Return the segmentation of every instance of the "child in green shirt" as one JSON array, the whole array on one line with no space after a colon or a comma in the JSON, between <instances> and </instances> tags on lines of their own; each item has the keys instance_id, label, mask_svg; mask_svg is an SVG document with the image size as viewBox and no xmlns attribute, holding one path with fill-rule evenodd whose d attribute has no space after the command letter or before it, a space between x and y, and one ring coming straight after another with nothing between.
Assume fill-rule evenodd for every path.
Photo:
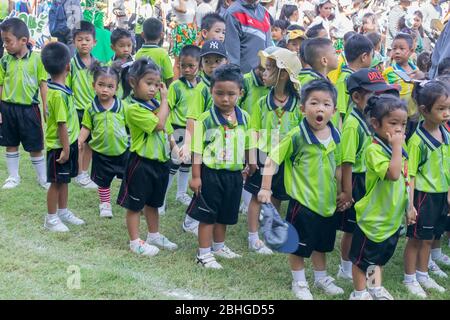
<instances>
[{"instance_id":1,"label":"child in green shirt","mask_svg":"<svg viewBox=\"0 0 450 320\"><path fill-rule=\"evenodd\" d=\"M48 213L45 219L44 227L49 230L55 232L65 232L70 231L64 222L76 225L83 225L84 221L76 217L71 211L67 209L68 203L68 184L72 178L76 176L78 172L78 146L76 142L79 132L79 125L72 92L65 84L66 78L70 70L70 53L68 48L62 43L55 42L47 44L42 51L42 62L51 79L48 84L48 116L46 132L47 158L47 181L51 184L47 196L47 205Z\"/></svg>"}]
</instances>

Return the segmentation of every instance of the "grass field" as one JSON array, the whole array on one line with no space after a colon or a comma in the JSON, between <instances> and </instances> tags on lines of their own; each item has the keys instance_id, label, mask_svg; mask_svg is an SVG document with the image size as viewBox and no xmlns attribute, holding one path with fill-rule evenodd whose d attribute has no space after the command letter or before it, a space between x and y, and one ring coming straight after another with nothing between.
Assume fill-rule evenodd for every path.
<instances>
[{"instance_id":1,"label":"grass field","mask_svg":"<svg viewBox=\"0 0 450 320\"><path fill-rule=\"evenodd\" d=\"M137 257L128 251L128 242L123 209L114 205L114 218L110 220L100 219L98 215L98 198L95 190L84 190L72 184L69 193L69 208L88 223L84 226L70 226L71 232L64 234L47 233L42 226L46 212L46 192L38 187L28 154L22 152L20 161L21 185L13 190L0 190L0 299L291 299L295 298L290 290L291 275L287 262L287 256L280 254L267 257L247 252L246 216L240 216L239 224L229 228L227 245L244 256L240 259L223 261L224 270L204 270L195 265L194 260L197 244L195 236L181 232L181 223L186 208L174 201L174 186L169 194L168 211L161 219L161 232L180 246L177 252L162 251L154 258ZM408 295L401 282L403 278L403 265L402 258L405 239L401 238L394 257L385 268L384 285L396 299L415 299ZM328 272L335 277L339 262L339 251L336 245L336 250L328 256ZM435 279L449 290L443 294L432 293L429 298L450 300L450 280ZM4 149L0 153L0 183L6 178ZM352 289L351 284L337 281L345 290L345 294L336 299L348 299ZM112 199L116 199L119 181L114 181ZM307 264L307 278L312 286L311 264ZM316 299L328 299L313 288L312 293ZM146 237L145 223L142 219L142 239ZM78 273L71 274L72 270L79 271L79 286L76 281ZM445 246L444 250L448 255L449 249Z\"/></svg>"}]
</instances>

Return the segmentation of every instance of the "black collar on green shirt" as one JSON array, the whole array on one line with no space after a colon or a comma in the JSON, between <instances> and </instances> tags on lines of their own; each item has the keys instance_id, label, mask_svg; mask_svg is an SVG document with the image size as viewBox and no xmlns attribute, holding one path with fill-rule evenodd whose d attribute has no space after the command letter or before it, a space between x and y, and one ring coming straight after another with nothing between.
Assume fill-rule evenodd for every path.
<instances>
[{"instance_id":1,"label":"black collar on green shirt","mask_svg":"<svg viewBox=\"0 0 450 320\"><path fill-rule=\"evenodd\" d=\"M21 58L19 59L27 59L31 56L32 50L32 46L29 44L27 44L27 48L28 50L26 54ZM18 59L16 55L14 54L10 54L13 58Z\"/></svg>"},{"instance_id":2,"label":"black collar on green shirt","mask_svg":"<svg viewBox=\"0 0 450 320\"><path fill-rule=\"evenodd\" d=\"M68 87L64 85L64 86L57 83L55 83L49 80L47 84L48 88L50 89L63 91L65 93L69 95L71 95L73 94L72 90Z\"/></svg>"},{"instance_id":3,"label":"black collar on green shirt","mask_svg":"<svg viewBox=\"0 0 450 320\"><path fill-rule=\"evenodd\" d=\"M132 56L130 55L126 58L126 62L132 62L134 61ZM118 61L118 59L115 54L114 55L111 60L113 61L111 62L115 62L117 59Z\"/></svg>"},{"instance_id":4,"label":"black collar on green shirt","mask_svg":"<svg viewBox=\"0 0 450 320\"><path fill-rule=\"evenodd\" d=\"M131 98L131 102L136 103L140 106L153 112L154 111L159 108L160 104L155 98L153 98L150 100L152 104L149 103L143 100L136 98L133 95Z\"/></svg>"},{"instance_id":5,"label":"black collar on green shirt","mask_svg":"<svg viewBox=\"0 0 450 320\"><path fill-rule=\"evenodd\" d=\"M371 132L363 114L361 112L355 105L352 109L351 114L356 118L360 125L368 136L372 135L371 134Z\"/></svg>"},{"instance_id":6,"label":"black collar on green shirt","mask_svg":"<svg viewBox=\"0 0 450 320\"><path fill-rule=\"evenodd\" d=\"M252 78L255 86L260 86L258 87L264 86L264 84L261 78L256 75L255 70L254 68L251 72Z\"/></svg>"},{"instance_id":7,"label":"black collar on green shirt","mask_svg":"<svg viewBox=\"0 0 450 320\"><path fill-rule=\"evenodd\" d=\"M416 130L416 131L419 136L428 147L433 151L437 149L441 146L441 142L440 142L431 135L423 126L423 121L421 121L418 126ZM443 139L443 143L447 145L449 144L448 134L443 126L439 126Z\"/></svg>"},{"instance_id":8,"label":"black collar on green shirt","mask_svg":"<svg viewBox=\"0 0 450 320\"><path fill-rule=\"evenodd\" d=\"M200 75L199 75L203 82L209 87L211 86L211 78L208 76L203 72L201 72Z\"/></svg>"},{"instance_id":9,"label":"black collar on green shirt","mask_svg":"<svg viewBox=\"0 0 450 320\"><path fill-rule=\"evenodd\" d=\"M311 129L308 122L306 118L305 118L301 121L300 125L300 129L304 136L305 136L306 140L309 144L320 144L320 142ZM333 139L336 144L340 143L340 135L338 131L333 125L330 120L327 125L330 127L331 133Z\"/></svg>"},{"instance_id":10,"label":"black collar on green shirt","mask_svg":"<svg viewBox=\"0 0 450 320\"><path fill-rule=\"evenodd\" d=\"M293 112L294 110L297 106L298 100L296 96L292 95L290 95L286 103L282 108L284 110L288 112ZM269 92L266 98L266 102L270 110L275 110L279 107L275 104L274 92L274 89L272 88Z\"/></svg>"},{"instance_id":11,"label":"black collar on green shirt","mask_svg":"<svg viewBox=\"0 0 450 320\"><path fill-rule=\"evenodd\" d=\"M93 106L94 110L101 113L102 112L108 111L108 110L103 107L103 106L100 102L98 96L95 96L95 97L92 103L92 108ZM121 104L120 100L115 97L114 98L114 102L113 107L109 109L109 111L114 112L118 112L120 110Z\"/></svg>"},{"instance_id":12,"label":"black collar on green shirt","mask_svg":"<svg viewBox=\"0 0 450 320\"><path fill-rule=\"evenodd\" d=\"M146 44L142 45L142 48L160 48L158 45L154 44Z\"/></svg>"},{"instance_id":13,"label":"black collar on green shirt","mask_svg":"<svg viewBox=\"0 0 450 320\"><path fill-rule=\"evenodd\" d=\"M328 79L318 72L311 68L303 68L302 70L301 68L300 74L309 74L318 79L323 79L328 80Z\"/></svg>"},{"instance_id":14,"label":"black collar on green shirt","mask_svg":"<svg viewBox=\"0 0 450 320\"><path fill-rule=\"evenodd\" d=\"M387 144L375 133L373 137L373 139L374 143L379 144L382 148L389 156L390 157L392 157L392 147ZM405 151L402 146L402 155L407 159L408 159L408 155L406 151Z\"/></svg>"},{"instance_id":15,"label":"black collar on green shirt","mask_svg":"<svg viewBox=\"0 0 450 320\"><path fill-rule=\"evenodd\" d=\"M222 115L218 109L216 105L215 105L210 109L210 113L214 122L217 124L215 125L220 125L224 126L225 125L229 125L229 123ZM239 125L245 125L246 121L243 115L241 110L237 107L235 107L236 118Z\"/></svg>"},{"instance_id":16,"label":"black collar on green shirt","mask_svg":"<svg viewBox=\"0 0 450 320\"><path fill-rule=\"evenodd\" d=\"M86 67L86 66L79 55L79 53L77 52L74 57L75 63L78 69L85 69ZM95 61L93 60L97 60L91 55L90 54L91 59L91 63Z\"/></svg>"},{"instance_id":17,"label":"black collar on green shirt","mask_svg":"<svg viewBox=\"0 0 450 320\"><path fill-rule=\"evenodd\" d=\"M194 87L191 82L190 82L184 77L180 77L179 80L184 83L187 87L191 89L194 88ZM198 84L201 80L201 78L200 77L196 77L196 83Z\"/></svg>"}]
</instances>

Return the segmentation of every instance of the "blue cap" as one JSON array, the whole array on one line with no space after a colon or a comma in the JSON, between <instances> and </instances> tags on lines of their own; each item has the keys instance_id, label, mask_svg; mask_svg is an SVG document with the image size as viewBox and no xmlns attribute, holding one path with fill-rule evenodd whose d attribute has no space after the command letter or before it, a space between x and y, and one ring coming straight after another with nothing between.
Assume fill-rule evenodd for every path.
<instances>
[{"instance_id":1,"label":"blue cap","mask_svg":"<svg viewBox=\"0 0 450 320\"><path fill-rule=\"evenodd\" d=\"M285 220L283 220L274 206L270 203L262 204L263 215L263 219L261 222L261 227L264 241L268 247L278 252L285 253L292 253L298 250L299 238L297 231L294 226Z\"/></svg>"}]
</instances>

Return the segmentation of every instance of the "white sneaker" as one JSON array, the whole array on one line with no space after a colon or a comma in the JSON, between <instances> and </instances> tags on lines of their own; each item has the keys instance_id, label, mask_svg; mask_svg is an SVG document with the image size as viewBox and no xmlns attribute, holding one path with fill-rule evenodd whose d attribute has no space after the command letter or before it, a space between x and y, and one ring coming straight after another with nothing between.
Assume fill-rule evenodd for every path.
<instances>
[{"instance_id":1,"label":"white sneaker","mask_svg":"<svg viewBox=\"0 0 450 320\"><path fill-rule=\"evenodd\" d=\"M374 300L394 300L394 299L390 293L383 287L381 287L381 288L377 290L373 288L369 288L369 292Z\"/></svg>"},{"instance_id":2,"label":"white sneaker","mask_svg":"<svg viewBox=\"0 0 450 320\"><path fill-rule=\"evenodd\" d=\"M132 246L130 243L130 250L135 253L139 255L148 256L155 256L159 251L158 247L151 245L150 245L141 239L138 246Z\"/></svg>"},{"instance_id":3,"label":"white sneaker","mask_svg":"<svg viewBox=\"0 0 450 320\"><path fill-rule=\"evenodd\" d=\"M324 278L314 282L314 286L322 290L325 294L330 295L339 295L344 293L344 290L334 284L335 279L331 276L327 276Z\"/></svg>"},{"instance_id":4,"label":"white sneaker","mask_svg":"<svg viewBox=\"0 0 450 320\"><path fill-rule=\"evenodd\" d=\"M201 255L201 256L197 254L196 259L196 263L200 266L205 267L203 268L220 269L224 268L222 266L222 265L217 262L212 252L208 252L207 254Z\"/></svg>"},{"instance_id":5,"label":"white sneaker","mask_svg":"<svg viewBox=\"0 0 450 320\"><path fill-rule=\"evenodd\" d=\"M5 181L5 182L2 187L2 189L12 189L17 187L20 183L20 177L13 177L9 176Z\"/></svg>"},{"instance_id":6,"label":"white sneaker","mask_svg":"<svg viewBox=\"0 0 450 320\"><path fill-rule=\"evenodd\" d=\"M450 257L443 253L436 259L434 259L435 262L441 264L445 266L450 266Z\"/></svg>"},{"instance_id":7,"label":"white sneaker","mask_svg":"<svg viewBox=\"0 0 450 320\"><path fill-rule=\"evenodd\" d=\"M84 174L77 177L76 181L82 188L89 189L97 189L98 187L91 179L89 175L88 174Z\"/></svg>"},{"instance_id":8,"label":"white sneaker","mask_svg":"<svg viewBox=\"0 0 450 320\"><path fill-rule=\"evenodd\" d=\"M448 276L445 272L441 270L439 266L432 260L430 259L428 266L429 272L430 272L435 275L441 278L447 278Z\"/></svg>"},{"instance_id":9,"label":"white sneaker","mask_svg":"<svg viewBox=\"0 0 450 320\"><path fill-rule=\"evenodd\" d=\"M368 291L366 291L360 295L357 295L354 290L350 295L349 300L374 300Z\"/></svg>"},{"instance_id":10,"label":"white sneaker","mask_svg":"<svg viewBox=\"0 0 450 320\"><path fill-rule=\"evenodd\" d=\"M337 278L340 279L348 281L353 281L351 272L350 274L349 274L344 271L341 265L339 265L339 269L337 274ZM363 300L365 300L364 298Z\"/></svg>"},{"instance_id":11,"label":"white sneaker","mask_svg":"<svg viewBox=\"0 0 450 320\"><path fill-rule=\"evenodd\" d=\"M192 198L186 193L184 193L184 194L176 196L176 200L186 206L190 206L189 205L191 202Z\"/></svg>"},{"instance_id":12,"label":"white sneaker","mask_svg":"<svg viewBox=\"0 0 450 320\"><path fill-rule=\"evenodd\" d=\"M59 219L60 217L61 221L69 223L76 225L81 225L85 223L83 220L77 217L69 210L67 210L64 214L58 213Z\"/></svg>"},{"instance_id":13,"label":"white sneaker","mask_svg":"<svg viewBox=\"0 0 450 320\"><path fill-rule=\"evenodd\" d=\"M420 284L417 280L412 281L408 282L403 281L403 283L406 287L409 292L410 293L420 298L426 298L427 296L426 292L425 292Z\"/></svg>"},{"instance_id":14,"label":"white sneaker","mask_svg":"<svg viewBox=\"0 0 450 320\"><path fill-rule=\"evenodd\" d=\"M259 254L265 255L269 255L273 254L273 251L265 245L265 244L262 240L258 239L255 243L251 244L249 241L249 250L255 252Z\"/></svg>"},{"instance_id":15,"label":"white sneaker","mask_svg":"<svg viewBox=\"0 0 450 320\"><path fill-rule=\"evenodd\" d=\"M234 252L229 248L226 246L225 245L222 249L215 251L213 249L212 253L216 256L217 256L228 259L240 258L242 256Z\"/></svg>"},{"instance_id":16,"label":"white sneaker","mask_svg":"<svg viewBox=\"0 0 450 320\"><path fill-rule=\"evenodd\" d=\"M183 221L182 228L184 232L191 233L198 237L198 230L199 222L197 221L192 223L186 224L186 219Z\"/></svg>"},{"instance_id":17,"label":"white sneaker","mask_svg":"<svg viewBox=\"0 0 450 320\"><path fill-rule=\"evenodd\" d=\"M70 230L69 229L60 219L56 214L56 217L55 217L49 220L47 216L45 218L44 227L50 231L55 232L67 232Z\"/></svg>"},{"instance_id":18,"label":"white sneaker","mask_svg":"<svg viewBox=\"0 0 450 320\"><path fill-rule=\"evenodd\" d=\"M157 238L152 240L151 241L148 237L146 241L147 244L157 246L158 248L172 251L176 250L178 248L177 244L174 243L168 240L164 235L160 234L161 235Z\"/></svg>"},{"instance_id":19,"label":"white sneaker","mask_svg":"<svg viewBox=\"0 0 450 320\"><path fill-rule=\"evenodd\" d=\"M430 277L429 277L425 279L422 278L419 280L418 281L422 287L426 289L427 290L435 290L441 293L445 292L446 291L444 287L440 286L435 280Z\"/></svg>"},{"instance_id":20,"label":"white sneaker","mask_svg":"<svg viewBox=\"0 0 450 320\"><path fill-rule=\"evenodd\" d=\"M292 281L292 291L297 298L301 300L313 300L313 297L309 289L308 283L305 281Z\"/></svg>"},{"instance_id":21,"label":"white sneaker","mask_svg":"<svg viewBox=\"0 0 450 320\"><path fill-rule=\"evenodd\" d=\"M112 211L112 207L110 203L104 202L99 205L100 217L105 218L112 218L113 216Z\"/></svg>"}]
</instances>

